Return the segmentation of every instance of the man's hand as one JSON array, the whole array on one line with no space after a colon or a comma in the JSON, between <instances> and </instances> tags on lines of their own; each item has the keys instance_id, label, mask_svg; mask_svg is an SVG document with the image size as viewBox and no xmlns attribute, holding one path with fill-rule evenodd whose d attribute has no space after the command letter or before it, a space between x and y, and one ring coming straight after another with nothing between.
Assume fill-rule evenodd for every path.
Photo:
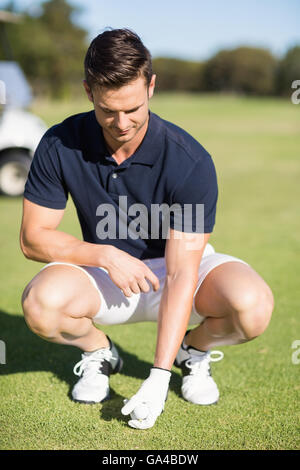
<instances>
[{"instance_id":1,"label":"man's hand","mask_svg":"<svg viewBox=\"0 0 300 470\"><path fill-rule=\"evenodd\" d=\"M124 401L125 404L121 410L122 414L127 415L131 414L132 419L128 421L129 426L138 429L147 429L153 427L158 416L162 413L167 397L171 372L167 370L156 368L152 368L149 376L144 382L136 394L129 400ZM139 420L138 410L142 409L145 417L141 416Z\"/></svg>"},{"instance_id":2,"label":"man's hand","mask_svg":"<svg viewBox=\"0 0 300 470\"><path fill-rule=\"evenodd\" d=\"M135 293L136 294L143 292L147 293L150 289L149 285L146 279L150 281L155 291L159 290L159 281L157 277L144 262L113 246L106 246L106 254L105 258L106 260L104 266L113 282L122 290L125 296L130 297Z\"/></svg>"}]
</instances>

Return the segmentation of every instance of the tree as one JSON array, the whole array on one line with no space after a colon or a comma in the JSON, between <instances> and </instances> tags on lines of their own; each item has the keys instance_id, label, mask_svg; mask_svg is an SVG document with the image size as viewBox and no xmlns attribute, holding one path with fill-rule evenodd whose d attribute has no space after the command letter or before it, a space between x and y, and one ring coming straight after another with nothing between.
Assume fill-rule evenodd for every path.
<instances>
[{"instance_id":1,"label":"tree","mask_svg":"<svg viewBox=\"0 0 300 470\"><path fill-rule=\"evenodd\" d=\"M289 49L285 55L279 63L277 71L276 82L276 87L278 94L283 95L291 95L291 85L294 80L300 80L300 46L295 46Z\"/></svg>"},{"instance_id":2,"label":"tree","mask_svg":"<svg viewBox=\"0 0 300 470\"><path fill-rule=\"evenodd\" d=\"M83 76L83 62L87 47L86 36L86 31L73 23L72 16L78 9L68 4L66 0L50 0L41 5L41 13L36 17L23 13L23 20L20 24L8 25L8 34L14 53L15 58L20 64L31 83L36 93L50 94L55 99L69 94L73 84L82 80Z\"/></svg>"},{"instance_id":3,"label":"tree","mask_svg":"<svg viewBox=\"0 0 300 470\"><path fill-rule=\"evenodd\" d=\"M218 53L206 63L204 74L204 78L205 86L208 91L222 91L261 95L269 95L274 93L275 86L274 79L277 62L270 52L264 49L245 47L240 47L233 50L225 50Z\"/></svg>"},{"instance_id":4,"label":"tree","mask_svg":"<svg viewBox=\"0 0 300 470\"><path fill-rule=\"evenodd\" d=\"M153 61L153 72L157 74L157 91L176 90L194 92L203 89L202 80L203 63L188 61L172 58L155 58Z\"/></svg>"}]
</instances>

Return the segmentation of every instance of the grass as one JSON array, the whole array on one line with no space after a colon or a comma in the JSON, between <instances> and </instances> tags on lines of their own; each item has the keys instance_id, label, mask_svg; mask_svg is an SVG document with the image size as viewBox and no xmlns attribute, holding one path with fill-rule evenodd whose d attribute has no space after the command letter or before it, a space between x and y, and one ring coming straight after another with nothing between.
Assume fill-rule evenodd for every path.
<instances>
[{"instance_id":1,"label":"grass","mask_svg":"<svg viewBox=\"0 0 300 470\"><path fill-rule=\"evenodd\" d=\"M111 378L111 400L99 405L87 406L70 401L70 391L76 379L71 370L80 357L80 350L46 342L34 335L27 327L23 319L20 299L24 287L43 265L24 259L19 249L18 237L22 211L22 199L0 198L1 229L0 234L1 269L0 274L0 339L5 341L7 350L6 365L0 365L0 449L176 449L180 450L225 449L300 449L299 424L300 364L292 364L292 341L300 339L299 316L299 283L300 271L299 238L300 228L299 207L300 193L299 178L300 116L298 107L287 100L242 98L230 96L182 95L165 94L154 97L150 103L152 111L186 129L212 154L217 169L220 191L216 226L211 240L217 251L232 254L248 261L271 286L275 297L275 308L270 325L262 336L246 344L220 348L225 354L223 361L212 365L213 374L219 386L221 397L217 406L197 407L183 400L180 395L180 375L174 367L166 410L153 428L146 431L138 431L128 427L120 411L124 399L136 392L152 364L155 346L156 323L145 323L102 328L114 339L125 361L124 371ZM49 126L71 114L91 109L89 102L80 99L75 104L36 102L33 110L47 121ZM81 238L81 234L73 203L69 200L65 216L59 228Z\"/></svg>"}]
</instances>

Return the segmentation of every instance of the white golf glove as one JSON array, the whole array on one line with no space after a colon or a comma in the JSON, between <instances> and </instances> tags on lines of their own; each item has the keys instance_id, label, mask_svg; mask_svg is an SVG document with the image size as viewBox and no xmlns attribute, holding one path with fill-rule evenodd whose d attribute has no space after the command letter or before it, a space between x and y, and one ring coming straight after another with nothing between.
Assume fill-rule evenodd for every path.
<instances>
[{"instance_id":1,"label":"white golf glove","mask_svg":"<svg viewBox=\"0 0 300 470\"><path fill-rule=\"evenodd\" d=\"M128 421L129 426L138 429L146 429L150 428L154 425L157 418L163 411L168 392L169 383L171 375L171 372L167 370L158 368L151 368L149 377L144 381L136 394L129 400L124 400L125 404L121 410L122 414L126 415L130 414L132 419Z\"/></svg>"}]
</instances>

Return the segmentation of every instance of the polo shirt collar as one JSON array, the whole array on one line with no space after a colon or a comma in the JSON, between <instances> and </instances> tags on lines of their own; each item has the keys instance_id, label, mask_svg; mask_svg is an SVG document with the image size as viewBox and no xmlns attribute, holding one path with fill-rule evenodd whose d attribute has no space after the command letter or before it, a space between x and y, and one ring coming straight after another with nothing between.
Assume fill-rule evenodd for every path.
<instances>
[{"instance_id":1,"label":"polo shirt collar","mask_svg":"<svg viewBox=\"0 0 300 470\"><path fill-rule=\"evenodd\" d=\"M163 135L160 131L161 126L159 117L149 110L149 118L147 130L142 142L134 154L124 161L120 166L128 166L131 164L140 164L153 166L159 155L162 147ZM110 162L115 162L107 148L105 142L102 129L97 120L94 111L91 111L88 116L87 128L88 134L88 142L87 142L89 153L93 154L93 161L95 157L106 160Z\"/></svg>"}]
</instances>

